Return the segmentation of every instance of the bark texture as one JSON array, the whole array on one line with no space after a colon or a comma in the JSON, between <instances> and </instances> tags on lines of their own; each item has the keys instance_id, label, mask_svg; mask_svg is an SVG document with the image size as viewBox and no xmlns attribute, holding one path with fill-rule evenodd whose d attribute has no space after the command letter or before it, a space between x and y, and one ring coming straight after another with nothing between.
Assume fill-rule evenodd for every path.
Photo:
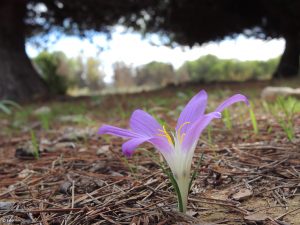
<instances>
[{"instance_id":1,"label":"bark texture","mask_svg":"<svg viewBox=\"0 0 300 225\"><path fill-rule=\"evenodd\" d=\"M297 32L293 33L285 34L284 36L286 43L285 49L277 68L273 76L275 78L290 78L298 76L299 70L299 66L300 46L300 41L299 36Z\"/></svg>"},{"instance_id":2,"label":"bark texture","mask_svg":"<svg viewBox=\"0 0 300 225\"><path fill-rule=\"evenodd\" d=\"M26 1L14 0L5 0L0 2L0 76L0 99L27 100L44 95L47 93L45 84L33 67L30 60L26 54L25 49L25 26L24 21L26 10Z\"/></svg>"}]
</instances>

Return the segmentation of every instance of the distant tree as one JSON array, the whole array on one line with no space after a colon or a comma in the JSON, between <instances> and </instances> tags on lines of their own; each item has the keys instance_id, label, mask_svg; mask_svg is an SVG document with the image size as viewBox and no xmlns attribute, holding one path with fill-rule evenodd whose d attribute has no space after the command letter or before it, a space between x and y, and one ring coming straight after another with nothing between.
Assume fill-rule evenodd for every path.
<instances>
[{"instance_id":1,"label":"distant tree","mask_svg":"<svg viewBox=\"0 0 300 225\"><path fill-rule=\"evenodd\" d=\"M191 79L190 74L189 76L188 68L185 66L181 66L180 68L175 71L176 77L176 81L177 85L179 83L185 83L190 81Z\"/></svg>"},{"instance_id":2,"label":"distant tree","mask_svg":"<svg viewBox=\"0 0 300 225\"><path fill-rule=\"evenodd\" d=\"M60 94L65 94L67 89L67 84L66 77L68 68L66 67L67 61L67 59L64 53L60 52L49 53L45 51L42 51L38 56L33 59L34 64L36 65L37 69L40 73L41 76L44 80L48 87L50 92L55 95Z\"/></svg>"},{"instance_id":3,"label":"distant tree","mask_svg":"<svg viewBox=\"0 0 300 225\"><path fill-rule=\"evenodd\" d=\"M126 88L131 87L135 85L134 76L134 72L133 68L132 68L124 63L125 62L117 62L113 64L114 75L113 73L114 86L117 88Z\"/></svg>"},{"instance_id":4,"label":"distant tree","mask_svg":"<svg viewBox=\"0 0 300 225\"><path fill-rule=\"evenodd\" d=\"M150 86L164 86L170 83L174 83L175 77L175 73L172 65L167 63L157 62L154 61L140 67L136 69L135 83L139 86L143 85Z\"/></svg>"},{"instance_id":5,"label":"distant tree","mask_svg":"<svg viewBox=\"0 0 300 225\"><path fill-rule=\"evenodd\" d=\"M187 61L179 68L177 73L180 75L182 73L187 73L192 80L209 82L212 81L220 81L229 80L242 81L252 79L269 79L276 68L276 66L278 63L279 59L277 58L266 61L243 61L228 59L218 59L216 56L208 55L193 61Z\"/></svg>"},{"instance_id":6,"label":"distant tree","mask_svg":"<svg viewBox=\"0 0 300 225\"><path fill-rule=\"evenodd\" d=\"M87 87L92 90L95 91L102 89L105 85L104 79L105 75L100 69L100 65L101 65L100 61L97 59L92 57L88 57L86 61L85 70L85 76Z\"/></svg>"},{"instance_id":7,"label":"distant tree","mask_svg":"<svg viewBox=\"0 0 300 225\"><path fill-rule=\"evenodd\" d=\"M69 59L70 71L69 75L68 76L69 80L69 84L71 88L75 88L78 89L86 87L86 84L84 76L85 66L83 60L81 56L77 56L79 57Z\"/></svg>"},{"instance_id":8,"label":"distant tree","mask_svg":"<svg viewBox=\"0 0 300 225\"><path fill-rule=\"evenodd\" d=\"M185 67L187 71L188 74L190 75L191 79L198 80L203 80L208 79L205 77L209 75L208 74L213 66L217 64L218 60L219 59L215 56L211 55L206 55L208 56L201 57L198 59L194 61L188 61L184 63L183 67ZM222 74L218 74L219 77ZM214 77L215 75L213 74L212 76ZM212 77L209 79L213 79ZM210 73L209 76L211 75Z\"/></svg>"},{"instance_id":9,"label":"distant tree","mask_svg":"<svg viewBox=\"0 0 300 225\"><path fill-rule=\"evenodd\" d=\"M58 94L66 94L67 89L76 88L74 89L88 88L92 91L96 91L101 89L105 86L104 79L104 72L100 68L101 63L97 58L89 57L83 60L81 56L74 58L67 58L63 52L51 52L42 51L37 57L33 58L34 64L41 77L44 79L51 94L55 95Z\"/></svg>"}]
</instances>

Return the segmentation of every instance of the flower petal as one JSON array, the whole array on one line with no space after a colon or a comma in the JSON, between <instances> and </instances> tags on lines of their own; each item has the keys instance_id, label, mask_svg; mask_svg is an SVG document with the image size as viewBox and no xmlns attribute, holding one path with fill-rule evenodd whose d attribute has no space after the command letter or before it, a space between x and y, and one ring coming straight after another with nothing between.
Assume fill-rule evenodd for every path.
<instances>
[{"instance_id":1,"label":"flower petal","mask_svg":"<svg viewBox=\"0 0 300 225\"><path fill-rule=\"evenodd\" d=\"M206 108L207 100L207 93L203 90L202 90L190 100L181 113L179 117L177 122L176 131L177 131L181 128L180 133L186 133L187 131L191 126L191 124L199 118L203 116ZM183 124L187 122L189 122L189 124L183 125Z\"/></svg>"},{"instance_id":2,"label":"flower petal","mask_svg":"<svg viewBox=\"0 0 300 225\"><path fill-rule=\"evenodd\" d=\"M126 142L122 145L122 150L123 154L127 156L131 156L136 148L141 144L145 142L149 142L150 143L159 151L165 156L169 153L172 152L172 148L166 140L160 137L151 138L149 137L145 137L141 138L134 138Z\"/></svg>"},{"instance_id":3,"label":"flower petal","mask_svg":"<svg viewBox=\"0 0 300 225\"><path fill-rule=\"evenodd\" d=\"M215 111L216 112L221 112L226 108L231 105L237 102L243 101L244 102L248 105L249 105L249 101L248 100L245 96L240 94L235 94L237 95L234 95L229 98L220 104Z\"/></svg>"},{"instance_id":4,"label":"flower petal","mask_svg":"<svg viewBox=\"0 0 300 225\"><path fill-rule=\"evenodd\" d=\"M104 125L99 128L98 134L102 135L103 134L108 134L125 138L138 138L142 137L142 136L136 133L129 130L113 126L108 125Z\"/></svg>"},{"instance_id":5,"label":"flower petal","mask_svg":"<svg viewBox=\"0 0 300 225\"><path fill-rule=\"evenodd\" d=\"M123 154L127 156L127 157L131 156L136 148L141 144L149 139L150 138L134 138L130 140L124 143L123 142L122 149Z\"/></svg>"},{"instance_id":6,"label":"flower petal","mask_svg":"<svg viewBox=\"0 0 300 225\"><path fill-rule=\"evenodd\" d=\"M165 157L165 154L167 154L173 151L174 149L174 147L170 145L166 138L162 137L155 137L150 139L149 138L148 142L154 145L157 150L160 151Z\"/></svg>"},{"instance_id":7,"label":"flower petal","mask_svg":"<svg viewBox=\"0 0 300 225\"><path fill-rule=\"evenodd\" d=\"M214 112L207 114L195 121L188 131L184 137L182 144L183 150L187 151L191 150L190 149L195 143L199 138L202 132L208 125L212 120L213 119L217 118L221 118L221 113L219 112Z\"/></svg>"},{"instance_id":8,"label":"flower petal","mask_svg":"<svg viewBox=\"0 0 300 225\"><path fill-rule=\"evenodd\" d=\"M130 121L130 126L133 131L144 136L150 137L157 136L162 127L151 115L142 110L138 109L133 112Z\"/></svg>"}]
</instances>

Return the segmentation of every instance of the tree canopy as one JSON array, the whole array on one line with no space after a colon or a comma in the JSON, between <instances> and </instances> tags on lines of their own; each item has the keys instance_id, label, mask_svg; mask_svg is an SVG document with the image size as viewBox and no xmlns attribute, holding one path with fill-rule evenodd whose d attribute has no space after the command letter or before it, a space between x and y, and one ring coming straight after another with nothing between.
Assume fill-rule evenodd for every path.
<instances>
[{"instance_id":1,"label":"tree canopy","mask_svg":"<svg viewBox=\"0 0 300 225\"><path fill-rule=\"evenodd\" d=\"M83 1L73 0L59 0L55 1L51 0L32 0L27 2L26 24L28 28L29 35L33 35L39 33L47 33L55 30L68 34L85 36L94 32L95 31L109 33L111 26L112 26L118 23L121 17L132 16L140 11L144 6L147 1L124 0L120 1L112 0L113 1L95 0L87 0ZM19 0L12 0L17 1Z\"/></svg>"},{"instance_id":2,"label":"tree canopy","mask_svg":"<svg viewBox=\"0 0 300 225\"><path fill-rule=\"evenodd\" d=\"M47 0L33 0L28 2L27 7L26 24L37 32L48 32L54 28L68 34L86 35L91 31L109 32L112 25L119 23L145 33L159 33L167 35L170 42L187 45L201 44L210 41L223 39L224 37L233 36L243 33L247 36L252 36L264 39L282 37L289 33L299 32L300 28L299 19L300 2L296 0L246 0L242 1L230 0L203 0L199 1L195 0L146 0L142 1L134 0L111 1L95 0L76 1L72 0L59 0L55 1Z\"/></svg>"}]
</instances>

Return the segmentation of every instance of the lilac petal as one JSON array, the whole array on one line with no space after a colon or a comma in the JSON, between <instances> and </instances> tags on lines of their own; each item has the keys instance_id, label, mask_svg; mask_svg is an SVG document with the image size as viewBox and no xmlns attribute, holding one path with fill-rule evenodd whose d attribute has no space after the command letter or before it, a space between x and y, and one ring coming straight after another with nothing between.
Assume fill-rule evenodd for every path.
<instances>
[{"instance_id":1,"label":"lilac petal","mask_svg":"<svg viewBox=\"0 0 300 225\"><path fill-rule=\"evenodd\" d=\"M221 112L226 108L231 105L237 102L243 101L244 102L248 105L249 105L249 101L248 100L245 96L240 94L235 94L237 95L234 95L229 98L220 104L215 111L216 112Z\"/></svg>"},{"instance_id":2,"label":"lilac petal","mask_svg":"<svg viewBox=\"0 0 300 225\"><path fill-rule=\"evenodd\" d=\"M176 131L181 128L180 132L182 133L186 133L189 128L190 128L192 123L198 119L203 116L206 108L207 100L207 93L203 90L202 90L190 100L181 113L179 118L177 122ZM189 124L183 125L183 124L187 122L189 122Z\"/></svg>"},{"instance_id":3,"label":"lilac petal","mask_svg":"<svg viewBox=\"0 0 300 225\"><path fill-rule=\"evenodd\" d=\"M213 119L217 118L221 118L221 113L219 112L213 112L208 114L207 114L195 121L188 131L184 137L182 144L182 146L185 151L189 151L195 143L199 138L202 132L208 125L212 120Z\"/></svg>"},{"instance_id":4,"label":"lilac petal","mask_svg":"<svg viewBox=\"0 0 300 225\"><path fill-rule=\"evenodd\" d=\"M166 138L162 137L155 137L150 139L147 141L154 145L156 149L162 153L164 155L169 153L172 152L174 147L169 144Z\"/></svg>"},{"instance_id":5,"label":"lilac petal","mask_svg":"<svg viewBox=\"0 0 300 225\"><path fill-rule=\"evenodd\" d=\"M133 112L130 121L130 126L133 131L144 136L151 137L156 136L160 133L159 130L162 130L162 126L149 114L142 110L138 109Z\"/></svg>"},{"instance_id":6,"label":"lilac petal","mask_svg":"<svg viewBox=\"0 0 300 225\"><path fill-rule=\"evenodd\" d=\"M130 157L133 153L136 148L141 144L149 139L150 138L134 138L130 140L124 143L123 143L122 147L122 151L125 156Z\"/></svg>"},{"instance_id":7,"label":"lilac petal","mask_svg":"<svg viewBox=\"0 0 300 225\"><path fill-rule=\"evenodd\" d=\"M148 137L145 137L141 138L134 138L126 142L122 145L122 150L123 154L127 156L131 156L136 148L141 144L145 142L148 142L154 145L156 149L160 151L163 155L170 153L172 150L171 146L169 144L166 139L159 137L150 138Z\"/></svg>"},{"instance_id":8,"label":"lilac petal","mask_svg":"<svg viewBox=\"0 0 300 225\"><path fill-rule=\"evenodd\" d=\"M99 128L98 134L102 135L103 134L108 134L120 137L127 138L138 138L142 137L142 136L136 133L129 130L112 126L108 125L104 125Z\"/></svg>"}]
</instances>

